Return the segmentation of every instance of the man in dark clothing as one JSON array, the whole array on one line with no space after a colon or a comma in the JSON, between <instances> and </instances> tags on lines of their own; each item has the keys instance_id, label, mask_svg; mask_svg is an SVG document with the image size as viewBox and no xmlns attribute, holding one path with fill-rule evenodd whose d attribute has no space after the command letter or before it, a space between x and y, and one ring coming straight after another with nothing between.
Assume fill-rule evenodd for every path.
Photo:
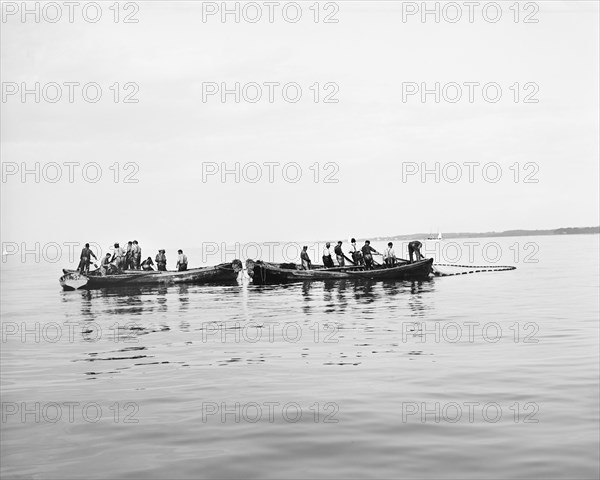
<instances>
[{"instance_id":1,"label":"man in dark clothing","mask_svg":"<svg viewBox=\"0 0 600 480\"><path fill-rule=\"evenodd\" d=\"M326 245L323 251L323 255L322 257L324 266L327 268L335 267L331 256L330 247L330 242L326 242Z\"/></svg>"},{"instance_id":2,"label":"man in dark clothing","mask_svg":"<svg viewBox=\"0 0 600 480\"><path fill-rule=\"evenodd\" d=\"M126 248L125 261L125 269L131 269L133 264L133 254L132 250L133 246L133 242L129 240Z\"/></svg>"},{"instance_id":3,"label":"man in dark clothing","mask_svg":"<svg viewBox=\"0 0 600 480\"><path fill-rule=\"evenodd\" d=\"M131 268L136 270L140 270L141 258L141 248L138 243L137 240L134 240L133 243L131 250L131 257L132 261Z\"/></svg>"},{"instance_id":4,"label":"man in dark clothing","mask_svg":"<svg viewBox=\"0 0 600 480\"><path fill-rule=\"evenodd\" d=\"M361 249L363 258L365 263L365 266L367 270L372 269L373 265L373 258L372 253L378 253L375 249L370 246L370 241L366 239L365 243Z\"/></svg>"},{"instance_id":5,"label":"man in dark clothing","mask_svg":"<svg viewBox=\"0 0 600 480\"><path fill-rule=\"evenodd\" d=\"M301 257L302 269L305 270L310 270L312 266L312 263L309 256L308 255L307 250L308 246L304 246L301 253Z\"/></svg>"},{"instance_id":6,"label":"man in dark clothing","mask_svg":"<svg viewBox=\"0 0 600 480\"><path fill-rule=\"evenodd\" d=\"M159 250L157 256L156 254L155 261L157 266L157 270L160 271L166 271L166 265L167 261L165 253L165 250L161 249L162 250Z\"/></svg>"},{"instance_id":7,"label":"man in dark clothing","mask_svg":"<svg viewBox=\"0 0 600 480\"><path fill-rule=\"evenodd\" d=\"M422 243L419 241L413 241L408 244L409 257L410 263L413 263L413 254L415 254L416 260L417 261L426 258L421 254L420 249L422 247Z\"/></svg>"},{"instance_id":8,"label":"man in dark clothing","mask_svg":"<svg viewBox=\"0 0 600 480\"><path fill-rule=\"evenodd\" d=\"M152 271L154 270L153 267L154 264L151 258L152 257L149 257L141 263L141 266L142 270L147 271Z\"/></svg>"},{"instance_id":9,"label":"man in dark clothing","mask_svg":"<svg viewBox=\"0 0 600 480\"><path fill-rule=\"evenodd\" d=\"M343 252L341 247L342 245L342 241L339 241L334 249L334 251L336 255L336 259L338 263L339 266L344 266L345 264L345 260Z\"/></svg>"},{"instance_id":10,"label":"man in dark clothing","mask_svg":"<svg viewBox=\"0 0 600 480\"><path fill-rule=\"evenodd\" d=\"M80 273L88 273L91 260L91 257L94 257L95 261L97 258L93 252L89 247L89 243L86 243L84 248L82 249L80 257L80 261L79 265L77 269Z\"/></svg>"}]
</instances>

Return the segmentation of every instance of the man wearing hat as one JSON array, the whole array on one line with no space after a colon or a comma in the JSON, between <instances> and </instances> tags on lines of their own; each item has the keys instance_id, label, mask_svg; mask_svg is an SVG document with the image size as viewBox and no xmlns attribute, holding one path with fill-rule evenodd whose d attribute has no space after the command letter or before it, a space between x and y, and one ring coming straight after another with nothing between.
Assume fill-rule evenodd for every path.
<instances>
[{"instance_id":1,"label":"man wearing hat","mask_svg":"<svg viewBox=\"0 0 600 480\"><path fill-rule=\"evenodd\" d=\"M157 270L162 271L166 271L166 265L167 261L165 253L165 250L162 249L161 248L155 258L155 261L157 266Z\"/></svg>"}]
</instances>

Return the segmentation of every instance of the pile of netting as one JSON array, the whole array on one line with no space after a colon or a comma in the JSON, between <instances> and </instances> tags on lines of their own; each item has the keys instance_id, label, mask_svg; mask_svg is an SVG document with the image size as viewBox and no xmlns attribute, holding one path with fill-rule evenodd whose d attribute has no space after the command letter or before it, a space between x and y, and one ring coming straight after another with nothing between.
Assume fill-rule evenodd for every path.
<instances>
[{"instance_id":1,"label":"pile of netting","mask_svg":"<svg viewBox=\"0 0 600 480\"><path fill-rule=\"evenodd\" d=\"M511 270L515 270L516 266L493 266L487 265L483 266L469 265L445 264L434 264L432 268L434 275L439 277L460 275L484 272L494 272Z\"/></svg>"}]
</instances>

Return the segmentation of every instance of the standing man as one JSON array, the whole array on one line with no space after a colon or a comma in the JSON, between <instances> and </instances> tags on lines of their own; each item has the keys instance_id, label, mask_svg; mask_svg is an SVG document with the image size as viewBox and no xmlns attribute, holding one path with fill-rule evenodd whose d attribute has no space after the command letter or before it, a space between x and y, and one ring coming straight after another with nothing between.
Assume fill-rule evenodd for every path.
<instances>
[{"instance_id":1,"label":"standing man","mask_svg":"<svg viewBox=\"0 0 600 480\"><path fill-rule=\"evenodd\" d=\"M397 259L395 253L393 249L393 243L389 242L387 247L384 252L383 257L383 259L385 263L388 267L392 267L395 266Z\"/></svg>"},{"instance_id":2,"label":"standing man","mask_svg":"<svg viewBox=\"0 0 600 480\"><path fill-rule=\"evenodd\" d=\"M93 252L89 247L89 243L86 243L84 248L82 249L80 257L80 261L79 265L77 269L79 273L85 274L89 273L89 268L92 256L96 260L98 259Z\"/></svg>"},{"instance_id":3,"label":"standing man","mask_svg":"<svg viewBox=\"0 0 600 480\"><path fill-rule=\"evenodd\" d=\"M345 266L345 260L343 252L341 246L342 248L342 241L338 241L336 247L334 248L334 252L336 255L336 259L338 263L338 265L342 267Z\"/></svg>"},{"instance_id":4,"label":"standing man","mask_svg":"<svg viewBox=\"0 0 600 480\"><path fill-rule=\"evenodd\" d=\"M356 242L355 238L351 238L351 248L350 252L354 263L356 265L364 265L364 262L362 256L361 251L357 249Z\"/></svg>"},{"instance_id":5,"label":"standing man","mask_svg":"<svg viewBox=\"0 0 600 480\"><path fill-rule=\"evenodd\" d=\"M156 254L155 261L157 266L157 270L160 271L166 271L166 265L167 261L165 253L165 250L161 249L162 250L159 250L157 256Z\"/></svg>"},{"instance_id":6,"label":"standing man","mask_svg":"<svg viewBox=\"0 0 600 480\"><path fill-rule=\"evenodd\" d=\"M310 270L312 266L312 264L307 252L307 246L303 246L303 248L301 254L302 270Z\"/></svg>"},{"instance_id":7,"label":"standing man","mask_svg":"<svg viewBox=\"0 0 600 480\"><path fill-rule=\"evenodd\" d=\"M409 257L410 263L414 263L413 260L413 254L415 254L416 260L417 261L426 258L421 254L420 250L423 244L419 241L411 241L408 245Z\"/></svg>"},{"instance_id":8,"label":"standing man","mask_svg":"<svg viewBox=\"0 0 600 480\"><path fill-rule=\"evenodd\" d=\"M181 249L179 250L178 251L178 260L176 266L179 272L180 271L186 271L187 269L188 260L186 255L185 255Z\"/></svg>"},{"instance_id":9,"label":"standing man","mask_svg":"<svg viewBox=\"0 0 600 480\"><path fill-rule=\"evenodd\" d=\"M131 251L132 257L132 268L138 270L140 269L141 255L141 248L138 243L136 239L135 241L134 239L133 244Z\"/></svg>"},{"instance_id":10,"label":"standing man","mask_svg":"<svg viewBox=\"0 0 600 480\"><path fill-rule=\"evenodd\" d=\"M123 269L125 261L125 251L119 246L119 242L114 244L113 254L111 259L111 263L113 263L119 273Z\"/></svg>"},{"instance_id":11,"label":"standing man","mask_svg":"<svg viewBox=\"0 0 600 480\"><path fill-rule=\"evenodd\" d=\"M132 251L133 245L132 241L128 241L127 248L126 246L125 263L124 268L127 269L131 269L133 264L132 257Z\"/></svg>"},{"instance_id":12,"label":"standing man","mask_svg":"<svg viewBox=\"0 0 600 480\"><path fill-rule=\"evenodd\" d=\"M335 267L334 266L330 250L330 242L326 242L325 248L324 248L322 257L324 266L327 268Z\"/></svg>"},{"instance_id":13,"label":"standing man","mask_svg":"<svg viewBox=\"0 0 600 480\"><path fill-rule=\"evenodd\" d=\"M372 269L373 265L373 258L372 253L378 253L375 249L370 246L370 241L366 239L365 243L361 249L362 251L362 255L364 259L366 269L368 270Z\"/></svg>"}]
</instances>

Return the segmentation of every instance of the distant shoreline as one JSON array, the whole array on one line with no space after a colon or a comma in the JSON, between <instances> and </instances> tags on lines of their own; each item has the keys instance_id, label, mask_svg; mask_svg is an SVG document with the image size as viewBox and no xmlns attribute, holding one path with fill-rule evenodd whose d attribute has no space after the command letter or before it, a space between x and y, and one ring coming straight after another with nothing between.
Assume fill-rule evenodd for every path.
<instances>
[{"instance_id":1,"label":"distant shoreline","mask_svg":"<svg viewBox=\"0 0 600 480\"><path fill-rule=\"evenodd\" d=\"M532 236L567 235L590 234L600 234L600 226L594 227L565 227L556 229L542 230L510 230L499 232L482 232L478 233L466 232L462 232L442 233L443 239L470 238L496 237ZM372 237L373 240L398 240L421 239L431 237L432 233L418 233L414 234L389 236Z\"/></svg>"}]
</instances>

